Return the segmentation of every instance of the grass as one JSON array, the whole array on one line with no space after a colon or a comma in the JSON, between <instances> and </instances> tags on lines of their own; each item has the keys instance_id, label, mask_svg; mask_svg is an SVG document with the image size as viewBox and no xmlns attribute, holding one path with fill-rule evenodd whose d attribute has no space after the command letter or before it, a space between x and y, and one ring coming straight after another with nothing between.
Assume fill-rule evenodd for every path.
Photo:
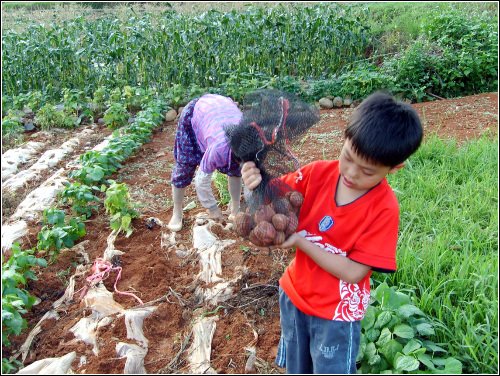
<instances>
[{"instance_id":1,"label":"grass","mask_svg":"<svg viewBox=\"0 0 500 376\"><path fill-rule=\"evenodd\" d=\"M485 137L459 146L452 141L445 141L435 138L431 139L411 158L408 166L400 172L390 177L390 183L396 192L400 205L400 233L397 259L399 272L385 276L387 283L404 288L415 298L417 306L424 312L435 319L437 327L435 342L442 343L450 355L464 362L464 373L496 373L498 369L498 139L492 140Z\"/></svg>"},{"instance_id":2,"label":"grass","mask_svg":"<svg viewBox=\"0 0 500 376\"><path fill-rule=\"evenodd\" d=\"M373 32L385 45L383 49L387 52L395 50L401 50L401 45L406 46L413 40L417 38L422 25L426 23L431 16L448 12L455 11L459 14L467 15L473 17L484 12L490 14L492 18L498 18L498 4L495 2L375 2L367 4L361 3L360 7L367 7L370 13L369 24Z\"/></svg>"}]
</instances>

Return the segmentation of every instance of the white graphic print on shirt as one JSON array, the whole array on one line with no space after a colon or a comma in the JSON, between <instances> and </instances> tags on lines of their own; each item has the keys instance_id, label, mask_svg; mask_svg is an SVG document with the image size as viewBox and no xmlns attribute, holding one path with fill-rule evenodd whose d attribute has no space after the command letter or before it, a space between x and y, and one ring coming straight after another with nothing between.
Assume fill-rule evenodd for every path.
<instances>
[{"instance_id":1,"label":"white graphic print on shirt","mask_svg":"<svg viewBox=\"0 0 500 376\"><path fill-rule=\"evenodd\" d=\"M349 284L339 279L339 285L341 300L338 306L337 306L335 314L332 320L345 321L349 322L354 321L361 320L364 316L370 300L370 291L365 288L360 288L358 284ZM323 237L309 233L305 229L297 233L316 245L328 252L341 255L346 257L347 253L327 243L322 243Z\"/></svg>"}]
</instances>

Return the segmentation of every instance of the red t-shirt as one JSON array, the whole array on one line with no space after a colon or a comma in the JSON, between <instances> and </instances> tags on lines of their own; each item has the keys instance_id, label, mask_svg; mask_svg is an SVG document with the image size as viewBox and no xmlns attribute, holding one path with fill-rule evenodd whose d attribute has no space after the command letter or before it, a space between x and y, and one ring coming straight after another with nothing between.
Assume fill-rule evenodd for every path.
<instances>
[{"instance_id":1,"label":"red t-shirt","mask_svg":"<svg viewBox=\"0 0 500 376\"><path fill-rule=\"evenodd\" d=\"M290 186L304 195L304 200L299 216L299 227L297 232L325 250L335 254L340 254L360 263L371 266L372 270L384 272L396 272L396 249L399 221L399 206L395 195L385 178L380 183L358 199L346 205L336 206L335 196L339 175L339 161L317 161L303 167L298 171L281 178ZM358 284L349 284L325 271L300 249L296 249L296 256L279 280L281 286L298 309L307 314L333 320L346 321L360 320L364 317L370 298L370 282L371 270Z\"/></svg>"}]
</instances>

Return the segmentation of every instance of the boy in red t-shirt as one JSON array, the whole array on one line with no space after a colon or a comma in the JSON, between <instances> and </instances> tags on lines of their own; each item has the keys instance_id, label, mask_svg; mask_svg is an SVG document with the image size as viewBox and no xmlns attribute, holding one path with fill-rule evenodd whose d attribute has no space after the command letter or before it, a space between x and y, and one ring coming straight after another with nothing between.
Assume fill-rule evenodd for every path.
<instances>
[{"instance_id":1,"label":"boy in red t-shirt","mask_svg":"<svg viewBox=\"0 0 500 376\"><path fill-rule=\"evenodd\" d=\"M356 358L360 343L361 323L370 299L370 277L373 271L392 273L396 271L396 249L399 219L399 206L395 195L386 179L386 174L393 174L405 166L405 160L419 148L423 137L423 129L418 115L411 106L386 93L377 92L365 99L355 111L345 131L345 141L339 160L312 162L299 170L280 178L292 188L304 194L304 201L300 211L298 229L279 248L296 248L296 256L280 279L280 311L282 331L276 361L279 366L285 366L287 373L356 373ZM252 161L242 165L242 179L249 189L255 189L262 180L260 172Z\"/></svg>"}]
</instances>

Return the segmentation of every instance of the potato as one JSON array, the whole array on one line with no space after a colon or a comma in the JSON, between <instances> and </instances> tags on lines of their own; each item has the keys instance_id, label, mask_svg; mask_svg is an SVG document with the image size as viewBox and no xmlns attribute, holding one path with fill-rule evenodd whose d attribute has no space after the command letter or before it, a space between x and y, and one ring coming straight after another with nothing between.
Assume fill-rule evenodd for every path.
<instances>
[{"instance_id":1,"label":"potato","mask_svg":"<svg viewBox=\"0 0 500 376\"><path fill-rule=\"evenodd\" d=\"M257 209L254 215L254 220L256 225L260 222L262 221L271 222L273 216L277 213L272 209L270 205L262 205L257 208Z\"/></svg>"},{"instance_id":2,"label":"potato","mask_svg":"<svg viewBox=\"0 0 500 376\"><path fill-rule=\"evenodd\" d=\"M293 210L293 209L289 200L285 197L280 197L273 201L272 206L272 207L276 213L282 214L286 214L291 211Z\"/></svg>"},{"instance_id":3,"label":"potato","mask_svg":"<svg viewBox=\"0 0 500 376\"><path fill-rule=\"evenodd\" d=\"M273 244L275 245L279 245L283 243L286 239L286 236L284 232L282 231L276 231L276 234L273 240Z\"/></svg>"},{"instance_id":4,"label":"potato","mask_svg":"<svg viewBox=\"0 0 500 376\"><path fill-rule=\"evenodd\" d=\"M253 230L252 230L249 235L249 240L255 245L259 247L265 245L255 234Z\"/></svg>"},{"instance_id":5,"label":"potato","mask_svg":"<svg viewBox=\"0 0 500 376\"><path fill-rule=\"evenodd\" d=\"M241 236L245 237L249 235L251 230L254 226L254 222L252 217L250 214L243 212L238 212L236 216L235 217L235 228L238 234Z\"/></svg>"},{"instance_id":6,"label":"potato","mask_svg":"<svg viewBox=\"0 0 500 376\"><path fill-rule=\"evenodd\" d=\"M276 230L279 231L284 231L287 227L289 222L289 218L284 214L278 214L280 213L276 214L272 217L272 223Z\"/></svg>"},{"instance_id":7,"label":"potato","mask_svg":"<svg viewBox=\"0 0 500 376\"><path fill-rule=\"evenodd\" d=\"M289 196L289 200L291 204L294 208L300 208L300 207L303 203L304 199L303 195L300 192L296 191L292 191Z\"/></svg>"},{"instance_id":8,"label":"potato","mask_svg":"<svg viewBox=\"0 0 500 376\"><path fill-rule=\"evenodd\" d=\"M272 244L275 236L276 235L276 231L273 225L270 223L266 221L262 221L257 224L253 230L254 233L257 238L263 243L267 246Z\"/></svg>"},{"instance_id":9,"label":"potato","mask_svg":"<svg viewBox=\"0 0 500 376\"><path fill-rule=\"evenodd\" d=\"M288 225L285 231L286 236L287 235L290 235L297 231L298 227L298 219L296 215L294 213L290 212L288 215L289 221Z\"/></svg>"}]
</instances>

